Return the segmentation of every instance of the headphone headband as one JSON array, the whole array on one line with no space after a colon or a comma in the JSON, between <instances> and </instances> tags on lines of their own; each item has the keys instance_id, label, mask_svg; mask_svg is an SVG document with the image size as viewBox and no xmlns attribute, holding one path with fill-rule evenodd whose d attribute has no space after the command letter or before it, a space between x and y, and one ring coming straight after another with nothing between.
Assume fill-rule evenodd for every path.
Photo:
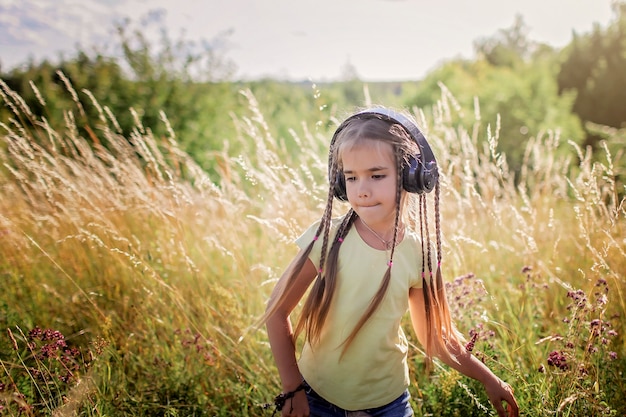
<instances>
[{"instance_id":1,"label":"headphone headband","mask_svg":"<svg viewBox=\"0 0 626 417\"><path fill-rule=\"evenodd\" d=\"M331 141L329 160L329 177L330 181L335 183L335 197L343 201L347 201L347 195L345 191L345 179L342 173L338 173L337 178L333 178L331 171L331 166L333 146L338 135L347 125L351 121L355 119L361 119L378 118L401 126L405 130L418 146L420 153L410 158L409 163L403 167L403 186L406 191L414 193L432 192L438 180L438 172L437 163L433 152L423 134L414 122L406 116L398 112L388 109L380 107L376 107L357 112L343 121L334 134Z\"/></svg>"}]
</instances>

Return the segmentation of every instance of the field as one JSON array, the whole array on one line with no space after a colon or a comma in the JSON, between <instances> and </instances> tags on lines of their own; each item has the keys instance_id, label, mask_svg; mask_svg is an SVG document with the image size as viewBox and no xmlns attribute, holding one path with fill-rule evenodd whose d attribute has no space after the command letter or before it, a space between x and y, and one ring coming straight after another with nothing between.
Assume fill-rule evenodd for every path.
<instances>
[{"instance_id":1,"label":"field","mask_svg":"<svg viewBox=\"0 0 626 417\"><path fill-rule=\"evenodd\" d=\"M54 126L43 116L33 114L16 94L1 84L2 102L13 111L13 121L0 127L0 283L0 416L112 416L270 416L273 410L263 408L281 389L263 327L255 327L271 289L296 250L293 239L321 214L326 194L326 153L331 130L323 124L294 126L290 137L273 137L268 121L250 93L248 112L234 115L230 144L212 154L220 175L208 176L177 144L176 132L157 138L137 120L133 132L120 132L114 115L87 92L73 92L75 101L64 122ZM451 305L459 329L468 337L477 334L474 353L514 387L524 416L626 416L626 210L623 185L617 180L607 148L595 155L560 138L557 131L538 132L526 148L522 171L516 179L498 150L498 120L453 126L453 109L443 99L429 118L419 109L412 109L439 159L442 184L443 269ZM422 351L411 334L407 317L407 332L411 337L412 395L416 416L481 416L494 414L480 385L437 363L428 371ZM85 105L99 109L100 119L88 121L82 112ZM570 147L571 157L561 156L560 147ZM228 149L247 149L234 155Z\"/></svg>"}]
</instances>

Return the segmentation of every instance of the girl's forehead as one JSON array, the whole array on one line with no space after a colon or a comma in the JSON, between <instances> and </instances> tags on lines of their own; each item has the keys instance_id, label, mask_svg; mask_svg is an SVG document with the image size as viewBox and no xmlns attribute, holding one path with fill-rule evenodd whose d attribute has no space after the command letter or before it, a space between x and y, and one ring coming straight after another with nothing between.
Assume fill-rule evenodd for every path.
<instances>
[{"instance_id":1,"label":"girl's forehead","mask_svg":"<svg viewBox=\"0 0 626 417\"><path fill-rule=\"evenodd\" d=\"M393 158L393 146L389 143L382 140L372 139L361 139L357 140L347 141L340 145L338 155L339 161L342 161L345 155L354 152L371 152L378 155L383 158L393 161L396 158Z\"/></svg>"}]
</instances>

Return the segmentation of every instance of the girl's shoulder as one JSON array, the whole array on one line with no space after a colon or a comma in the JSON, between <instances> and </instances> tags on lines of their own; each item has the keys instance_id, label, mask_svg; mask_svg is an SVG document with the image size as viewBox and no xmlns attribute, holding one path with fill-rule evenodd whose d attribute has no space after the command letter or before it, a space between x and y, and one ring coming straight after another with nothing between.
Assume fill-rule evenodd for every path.
<instances>
[{"instance_id":1,"label":"girl's shoulder","mask_svg":"<svg viewBox=\"0 0 626 417\"><path fill-rule=\"evenodd\" d=\"M405 230L404 237L402 242L403 246L406 246L408 250L422 252L422 240L419 234L414 230L407 227Z\"/></svg>"},{"instance_id":2,"label":"girl's shoulder","mask_svg":"<svg viewBox=\"0 0 626 417\"><path fill-rule=\"evenodd\" d=\"M338 228L345 218L347 214L331 218L331 222L330 226L331 232L336 230ZM319 218L312 223L307 227L307 230L314 229L316 230L319 226L322 220L323 219Z\"/></svg>"},{"instance_id":3,"label":"girl's shoulder","mask_svg":"<svg viewBox=\"0 0 626 417\"><path fill-rule=\"evenodd\" d=\"M414 230L406 226L405 231L404 239L413 242L421 243L421 239L417 231Z\"/></svg>"},{"instance_id":4,"label":"girl's shoulder","mask_svg":"<svg viewBox=\"0 0 626 417\"><path fill-rule=\"evenodd\" d=\"M295 240L301 248L303 244L308 244L312 240L316 240L315 236L319 228L320 222L321 224L321 219L317 219L307 227L303 233ZM341 224L346 215L336 217L331 219L330 230L329 236L333 236Z\"/></svg>"}]
</instances>

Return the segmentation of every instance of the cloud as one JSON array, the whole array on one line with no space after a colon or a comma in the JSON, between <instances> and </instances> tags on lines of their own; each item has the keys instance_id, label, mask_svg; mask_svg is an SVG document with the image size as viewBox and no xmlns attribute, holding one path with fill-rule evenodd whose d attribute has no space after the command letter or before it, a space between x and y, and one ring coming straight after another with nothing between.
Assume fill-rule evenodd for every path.
<instances>
[{"instance_id":1,"label":"cloud","mask_svg":"<svg viewBox=\"0 0 626 417\"><path fill-rule=\"evenodd\" d=\"M8 6L4 5L0 5L0 44L7 45L25 46L43 44L45 39L42 37L42 33L48 31L50 27L46 22L39 19L36 12L30 14L24 4L9 4Z\"/></svg>"},{"instance_id":2,"label":"cloud","mask_svg":"<svg viewBox=\"0 0 626 417\"><path fill-rule=\"evenodd\" d=\"M69 0L56 0L52 2L37 0L23 0L15 1L7 0L0 3L0 44L3 48L2 63L13 66L25 60L28 55L34 55L40 58L52 58L60 53L73 51L77 46L86 47L104 44L111 36L115 21L121 21L123 15L120 11L128 0L103 0L91 1Z\"/></svg>"}]
</instances>

